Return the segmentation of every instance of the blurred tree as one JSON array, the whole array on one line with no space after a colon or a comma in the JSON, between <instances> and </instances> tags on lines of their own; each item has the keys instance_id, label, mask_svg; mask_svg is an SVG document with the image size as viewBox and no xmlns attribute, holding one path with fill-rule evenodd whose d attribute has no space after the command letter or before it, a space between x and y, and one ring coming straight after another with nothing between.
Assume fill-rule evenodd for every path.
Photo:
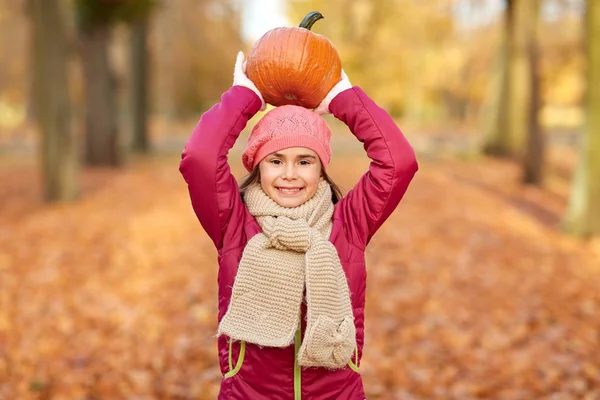
<instances>
[{"instance_id":1,"label":"blurred tree","mask_svg":"<svg viewBox=\"0 0 600 400\"><path fill-rule=\"evenodd\" d=\"M524 27L527 31L522 35L526 38L524 45L528 64L527 68L529 76L529 91L526 98L522 100L528 112L524 117L525 123L517 123L519 128L513 129L525 129L526 142L524 152L524 156L521 161L522 165L522 179L523 183L528 184L540 185L543 180L544 161L545 149L546 147L543 132L538 117L541 107L540 80L540 56L539 33L538 24L541 0L527 0L528 6L525 12L528 17L523 21Z\"/></svg>"},{"instance_id":2,"label":"blurred tree","mask_svg":"<svg viewBox=\"0 0 600 400\"><path fill-rule=\"evenodd\" d=\"M567 232L580 236L600 235L600 4L595 0L589 0L587 4L586 19L586 37L587 71L588 82L585 105L586 115L586 121L583 140L581 146L581 154L580 163L575 174L569 205L565 220L565 228Z\"/></svg>"},{"instance_id":3,"label":"blurred tree","mask_svg":"<svg viewBox=\"0 0 600 400\"><path fill-rule=\"evenodd\" d=\"M73 200L79 192L78 178L78 145L71 125L72 119L68 88L67 71L68 46L65 34L64 21L61 19L60 0L28 0L28 9L32 22L33 63L35 78L35 116L41 131L41 161L45 199L49 201L60 201Z\"/></svg>"},{"instance_id":4,"label":"blurred tree","mask_svg":"<svg viewBox=\"0 0 600 400\"><path fill-rule=\"evenodd\" d=\"M132 142L132 149L137 152L146 153L149 151L149 142L147 128L148 100L148 38L148 19L146 15L133 21L131 29L130 52L131 97L133 137Z\"/></svg>"},{"instance_id":5,"label":"blurred tree","mask_svg":"<svg viewBox=\"0 0 600 400\"><path fill-rule=\"evenodd\" d=\"M510 55L510 43L512 42L515 8L515 0L506 0L506 9L503 16L502 43L498 56L496 70L497 77L493 82L494 89L493 93L490 97L492 104L490 104L491 111L489 119L492 122L487 126L486 139L483 150L486 154L495 156L506 157L511 155L508 131L508 103L510 75L509 61Z\"/></svg>"},{"instance_id":6,"label":"blurred tree","mask_svg":"<svg viewBox=\"0 0 600 400\"><path fill-rule=\"evenodd\" d=\"M118 133L116 106L116 86L109 62L108 51L111 28L113 24L119 21L125 21L130 22L147 15L155 4L157 0L75 0L80 35L85 87L86 119L86 158L86 162L90 165L105 165L116 166L122 163L124 158L124 147Z\"/></svg>"},{"instance_id":7,"label":"blurred tree","mask_svg":"<svg viewBox=\"0 0 600 400\"><path fill-rule=\"evenodd\" d=\"M245 48L241 33L240 1L236 0L170 0L162 3L160 12L153 21L150 37L150 47L154 54L151 74L152 92L156 94L154 98L157 110L164 116L171 118L186 118L192 115L196 119L198 111L203 111L218 101L225 88L231 86L233 66L237 52Z\"/></svg>"},{"instance_id":8,"label":"blurred tree","mask_svg":"<svg viewBox=\"0 0 600 400\"><path fill-rule=\"evenodd\" d=\"M487 154L506 157L516 157L523 160L523 180L528 183L539 183L541 179L541 168L543 160L543 142L537 116L539 104L539 77L537 69L537 24L541 0L506 0L506 9L504 19L504 33L499 62L499 82L498 93L493 106L492 123L486 136L484 150Z\"/></svg>"}]
</instances>

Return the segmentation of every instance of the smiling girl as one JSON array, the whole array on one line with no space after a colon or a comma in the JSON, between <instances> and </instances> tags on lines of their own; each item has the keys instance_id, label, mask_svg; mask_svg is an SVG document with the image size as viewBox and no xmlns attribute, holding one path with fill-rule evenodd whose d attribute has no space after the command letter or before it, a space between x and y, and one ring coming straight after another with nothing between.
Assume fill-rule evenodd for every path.
<instances>
[{"instance_id":1,"label":"smiling girl","mask_svg":"<svg viewBox=\"0 0 600 400\"><path fill-rule=\"evenodd\" d=\"M222 95L221 102L202 115L183 152L180 170L186 180L195 213L218 250L218 349L222 381L218 399L246 399L297 400L324 399L363 400L365 396L359 369L364 340L364 314L366 283L365 248L375 233L400 202L418 168L412 148L386 111L379 107L358 87L352 87L345 73L315 111L288 105L272 109L253 128L241 160L249 174L239 186L230 171L226 156L250 118L265 107L261 94L244 73L243 55L240 51L234 71L234 85ZM326 173L331 157L330 141L331 131L322 116L329 112L345 123L365 148L372 161L368 170L344 197Z\"/></svg>"}]
</instances>

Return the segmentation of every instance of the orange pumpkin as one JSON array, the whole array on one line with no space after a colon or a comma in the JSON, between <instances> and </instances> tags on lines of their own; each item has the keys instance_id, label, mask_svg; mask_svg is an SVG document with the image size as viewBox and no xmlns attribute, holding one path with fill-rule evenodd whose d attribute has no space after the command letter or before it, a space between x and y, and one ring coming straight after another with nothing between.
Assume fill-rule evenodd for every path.
<instances>
[{"instance_id":1,"label":"orange pumpkin","mask_svg":"<svg viewBox=\"0 0 600 400\"><path fill-rule=\"evenodd\" d=\"M246 75L252 80L263 96L266 102L275 106L288 105L297 105L312 109L316 108L331 89L341 78L341 61L336 49L326 37L310 31L313 24L324 16L320 13L315 11L308 14L303 20L299 27L282 27L273 29L264 34L254 45L248 56L246 67Z\"/></svg>"}]
</instances>

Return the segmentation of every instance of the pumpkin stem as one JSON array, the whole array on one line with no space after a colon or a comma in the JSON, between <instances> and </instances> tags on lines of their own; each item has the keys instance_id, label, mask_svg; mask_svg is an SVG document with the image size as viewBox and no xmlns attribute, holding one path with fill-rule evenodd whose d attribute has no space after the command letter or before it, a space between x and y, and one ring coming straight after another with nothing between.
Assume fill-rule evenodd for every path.
<instances>
[{"instance_id":1,"label":"pumpkin stem","mask_svg":"<svg viewBox=\"0 0 600 400\"><path fill-rule=\"evenodd\" d=\"M319 19L323 19L324 17L320 12L316 11L312 11L304 17L304 18L300 24L299 27L304 28L310 30L315 22L319 20Z\"/></svg>"}]
</instances>

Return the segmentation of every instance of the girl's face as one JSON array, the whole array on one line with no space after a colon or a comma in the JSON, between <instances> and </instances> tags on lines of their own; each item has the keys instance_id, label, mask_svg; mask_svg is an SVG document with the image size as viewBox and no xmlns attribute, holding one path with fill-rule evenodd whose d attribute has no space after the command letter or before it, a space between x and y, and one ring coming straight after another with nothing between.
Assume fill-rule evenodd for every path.
<instances>
[{"instance_id":1,"label":"girl's face","mask_svg":"<svg viewBox=\"0 0 600 400\"><path fill-rule=\"evenodd\" d=\"M271 154L266 157L259 163L259 167L261 180L261 186L264 192L280 206L288 208L293 208L302 204L314 196L318 189L318 185L321 179L321 163L317 154L313 151L307 148L299 147L294 147L281 150Z\"/></svg>"}]
</instances>

